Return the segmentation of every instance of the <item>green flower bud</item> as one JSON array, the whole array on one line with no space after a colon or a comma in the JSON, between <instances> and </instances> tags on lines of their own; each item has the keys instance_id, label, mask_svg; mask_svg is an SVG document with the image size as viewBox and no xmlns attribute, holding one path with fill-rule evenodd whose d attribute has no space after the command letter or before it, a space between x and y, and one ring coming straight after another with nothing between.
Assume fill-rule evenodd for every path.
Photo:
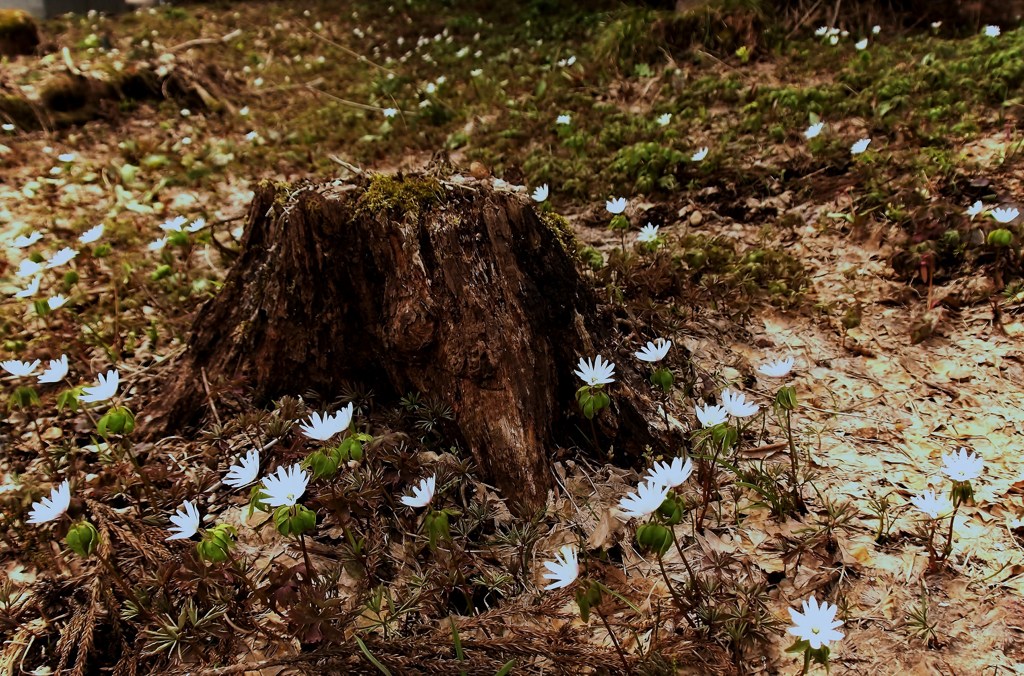
<instances>
[{"instance_id":1,"label":"green flower bud","mask_svg":"<svg viewBox=\"0 0 1024 676\"><path fill-rule=\"evenodd\" d=\"M316 528L316 513L300 505L296 505L292 507L282 506L277 508L273 515L276 528L281 535L288 536L292 535L297 536Z\"/></svg>"},{"instance_id":2,"label":"green flower bud","mask_svg":"<svg viewBox=\"0 0 1024 676\"><path fill-rule=\"evenodd\" d=\"M40 402L38 395L32 387L24 386L19 386L14 390L10 396L8 405L9 411L18 408L27 408Z\"/></svg>"},{"instance_id":3,"label":"green flower bud","mask_svg":"<svg viewBox=\"0 0 1024 676\"><path fill-rule=\"evenodd\" d=\"M610 397L599 387L586 385L577 390L576 396L580 409L588 419L591 419L604 408L607 408L610 404Z\"/></svg>"},{"instance_id":4,"label":"green flower bud","mask_svg":"<svg viewBox=\"0 0 1024 676\"><path fill-rule=\"evenodd\" d=\"M712 438L718 446L725 448L730 448L735 445L738 440L738 431L735 427L731 426L726 423L722 423L711 428Z\"/></svg>"},{"instance_id":5,"label":"green flower bud","mask_svg":"<svg viewBox=\"0 0 1024 676\"><path fill-rule=\"evenodd\" d=\"M93 251L93 256L97 258L101 258L109 255L112 251L112 246L108 243L104 243L97 246Z\"/></svg>"},{"instance_id":6,"label":"green flower bud","mask_svg":"<svg viewBox=\"0 0 1024 676\"><path fill-rule=\"evenodd\" d=\"M312 470L314 478L329 478L335 475L338 469L340 459L337 453L337 449L333 449L327 453L318 450L310 454L304 462L304 466Z\"/></svg>"},{"instance_id":7,"label":"green flower bud","mask_svg":"<svg viewBox=\"0 0 1024 676\"><path fill-rule=\"evenodd\" d=\"M82 394L82 387L75 387L63 391L59 393L56 400L57 410L62 412L64 408L68 408L73 412L77 412L80 406L78 397Z\"/></svg>"},{"instance_id":8,"label":"green flower bud","mask_svg":"<svg viewBox=\"0 0 1024 676\"><path fill-rule=\"evenodd\" d=\"M238 536L236 529L231 525L221 523L203 532L203 539L196 544L198 556L207 563L223 562L227 559L230 551L235 545L234 538Z\"/></svg>"},{"instance_id":9,"label":"green flower bud","mask_svg":"<svg viewBox=\"0 0 1024 676\"><path fill-rule=\"evenodd\" d=\"M89 557L95 550L99 543L100 539L98 531L91 523L83 520L70 527L65 539L65 543L71 551L83 558Z\"/></svg>"},{"instance_id":10,"label":"green flower bud","mask_svg":"<svg viewBox=\"0 0 1024 676\"><path fill-rule=\"evenodd\" d=\"M173 270L171 266L166 264L164 264L157 267L155 271L151 273L150 278L153 281L159 281L173 275Z\"/></svg>"},{"instance_id":11,"label":"green flower bud","mask_svg":"<svg viewBox=\"0 0 1024 676\"><path fill-rule=\"evenodd\" d=\"M1010 246L1013 240L1013 233L1007 229L1001 228L988 233L987 239L988 245L999 247L1006 247Z\"/></svg>"},{"instance_id":12,"label":"green flower bud","mask_svg":"<svg viewBox=\"0 0 1024 676\"><path fill-rule=\"evenodd\" d=\"M684 511L683 507L675 496L670 494L663 502L658 511L661 516L665 519L665 523L669 525L674 525L679 524L682 520Z\"/></svg>"},{"instance_id":13,"label":"green flower bud","mask_svg":"<svg viewBox=\"0 0 1024 676\"><path fill-rule=\"evenodd\" d=\"M954 504L958 504L972 501L974 497L973 488L970 481L954 481L951 493L951 499Z\"/></svg>"},{"instance_id":14,"label":"green flower bud","mask_svg":"<svg viewBox=\"0 0 1024 676\"><path fill-rule=\"evenodd\" d=\"M673 540L673 536L670 529L660 524L654 523L647 523L637 528L636 535L637 541L643 549L653 552L660 556L664 554L671 547Z\"/></svg>"},{"instance_id":15,"label":"green flower bud","mask_svg":"<svg viewBox=\"0 0 1024 676\"><path fill-rule=\"evenodd\" d=\"M670 392L674 381L673 375L670 369L666 368L659 368L653 372L650 378L651 383L657 387L661 388L666 394Z\"/></svg>"},{"instance_id":16,"label":"green flower bud","mask_svg":"<svg viewBox=\"0 0 1024 676\"><path fill-rule=\"evenodd\" d=\"M775 400L775 405L777 409L791 411L796 410L797 402L795 388L791 386L783 386L777 393Z\"/></svg>"},{"instance_id":17,"label":"green flower bud","mask_svg":"<svg viewBox=\"0 0 1024 676\"><path fill-rule=\"evenodd\" d=\"M429 539L430 549L435 550L439 541L443 540L450 541L449 520L448 512L444 510L430 512L425 519L425 525Z\"/></svg>"},{"instance_id":18,"label":"green flower bud","mask_svg":"<svg viewBox=\"0 0 1024 676\"><path fill-rule=\"evenodd\" d=\"M65 290L70 290L79 280L79 274L74 270L70 270L66 272L63 278L63 283Z\"/></svg>"},{"instance_id":19,"label":"green flower bud","mask_svg":"<svg viewBox=\"0 0 1024 676\"><path fill-rule=\"evenodd\" d=\"M630 226L627 218L622 214L618 214L613 217L610 223L610 229L620 231L628 230Z\"/></svg>"},{"instance_id":20,"label":"green flower bud","mask_svg":"<svg viewBox=\"0 0 1024 676\"><path fill-rule=\"evenodd\" d=\"M255 484L250 491L248 516L251 517L254 511L258 510L262 512L269 512L269 506L265 502L267 495L263 490L262 484Z\"/></svg>"},{"instance_id":21,"label":"green flower bud","mask_svg":"<svg viewBox=\"0 0 1024 676\"><path fill-rule=\"evenodd\" d=\"M355 460L361 460L363 456L363 451L362 444L357 435L350 435L343 440L337 448L339 462L344 462L350 459Z\"/></svg>"},{"instance_id":22,"label":"green flower bud","mask_svg":"<svg viewBox=\"0 0 1024 676\"><path fill-rule=\"evenodd\" d=\"M131 410L126 407L120 406L114 406L103 416L97 422L97 430L101 437L105 437L109 434L121 434L128 435L135 429L135 420L134 415Z\"/></svg>"}]
</instances>

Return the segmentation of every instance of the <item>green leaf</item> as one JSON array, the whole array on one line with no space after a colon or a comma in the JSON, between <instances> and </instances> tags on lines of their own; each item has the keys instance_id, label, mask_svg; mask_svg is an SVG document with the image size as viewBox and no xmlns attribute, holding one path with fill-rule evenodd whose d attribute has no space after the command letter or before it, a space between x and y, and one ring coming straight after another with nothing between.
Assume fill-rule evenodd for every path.
<instances>
[{"instance_id":1,"label":"green leaf","mask_svg":"<svg viewBox=\"0 0 1024 676\"><path fill-rule=\"evenodd\" d=\"M391 672L378 660L374 657L360 637L356 636L355 639L361 651L374 666L385 676L392 676Z\"/></svg>"}]
</instances>

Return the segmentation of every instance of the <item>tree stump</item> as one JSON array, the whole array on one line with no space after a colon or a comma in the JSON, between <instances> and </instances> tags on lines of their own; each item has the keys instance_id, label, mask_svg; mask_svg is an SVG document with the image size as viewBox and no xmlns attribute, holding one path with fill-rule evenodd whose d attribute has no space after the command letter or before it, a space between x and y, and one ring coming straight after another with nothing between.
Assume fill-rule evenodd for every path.
<instances>
[{"instance_id":1,"label":"tree stump","mask_svg":"<svg viewBox=\"0 0 1024 676\"><path fill-rule=\"evenodd\" d=\"M482 472L521 512L542 508L552 483L548 459L557 442L578 427L590 428L577 411L573 393L580 384L573 372L580 356L604 355L619 362L611 410L602 412L598 422L604 439L617 438L616 452L642 452L645 445L664 446L651 434L657 406L643 393L651 389L624 359L616 359L612 322L604 318L591 288L578 271L574 237L560 217L540 217L525 198L479 185L457 186L423 176L374 175L355 181L287 188L264 182L255 193L239 255L218 296L204 304L195 319L189 344L160 403L150 431L163 431L196 422L205 406L195 383L245 377L258 402L311 389L335 393L343 380L363 382L382 394L396 396L417 389L450 405L462 442L472 452Z\"/></svg>"}]
</instances>

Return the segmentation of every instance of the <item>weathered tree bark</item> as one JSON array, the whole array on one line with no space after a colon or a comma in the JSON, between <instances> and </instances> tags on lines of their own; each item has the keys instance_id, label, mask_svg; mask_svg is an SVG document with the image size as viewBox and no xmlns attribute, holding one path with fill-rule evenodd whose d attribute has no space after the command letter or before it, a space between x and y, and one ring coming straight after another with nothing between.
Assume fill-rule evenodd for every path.
<instances>
[{"instance_id":1,"label":"weathered tree bark","mask_svg":"<svg viewBox=\"0 0 1024 676\"><path fill-rule=\"evenodd\" d=\"M594 294L576 268L574 237L554 220L539 217L525 198L480 187L458 187L427 177L374 176L355 183L335 183L289 189L265 183L255 193L240 254L218 296L199 310L187 350L161 403L155 430L192 423L206 407L195 383L245 376L258 400L311 389L333 393L343 379L362 382L387 395L417 390L439 398L452 407L460 434L486 476L522 511L543 506L552 480L547 458L557 442L573 427L589 428L576 412L574 393L579 384L573 371L580 355L615 358L611 322L602 319ZM619 380L612 388L613 408L600 416L601 436L617 439L616 452L640 452L646 444L661 448L646 418L656 416L656 404L646 398L643 377L620 359Z\"/></svg>"}]
</instances>

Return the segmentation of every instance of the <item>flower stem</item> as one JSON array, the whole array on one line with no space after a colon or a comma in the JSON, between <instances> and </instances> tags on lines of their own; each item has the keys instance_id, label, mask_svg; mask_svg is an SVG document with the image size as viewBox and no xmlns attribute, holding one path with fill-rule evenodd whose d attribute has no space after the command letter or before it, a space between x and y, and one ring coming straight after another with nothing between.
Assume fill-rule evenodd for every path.
<instances>
[{"instance_id":1,"label":"flower stem","mask_svg":"<svg viewBox=\"0 0 1024 676\"><path fill-rule=\"evenodd\" d=\"M659 566L664 580L673 599L679 608L687 622L691 627L696 628L689 614L689 605L681 598L668 577L663 561L663 557L659 552L658 557Z\"/></svg>"},{"instance_id":2,"label":"flower stem","mask_svg":"<svg viewBox=\"0 0 1024 676\"><path fill-rule=\"evenodd\" d=\"M952 549L952 542L955 519L959 508L962 502L957 492L954 492L953 501L953 511L950 517L950 522L945 544L942 554L941 560L945 561L951 553Z\"/></svg>"},{"instance_id":3,"label":"flower stem","mask_svg":"<svg viewBox=\"0 0 1024 676\"><path fill-rule=\"evenodd\" d=\"M697 582L697 578L685 555L673 529L673 542L678 553L687 571L691 581L692 595L699 599L700 599L702 595Z\"/></svg>"},{"instance_id":4,"label":"flower stem","mask_svg":"<svg viewBox=\"0 0 1024 676\"><path fill-rule=\"evenodd\" d=\"M304 533L300 533L299 538L300 546L303 556L304 562L306 569L307 585L311 586L314 573L314 570L308 552L305 541L305 537Z\"/></svg>"},{"instance_id":5,"label":"flower stem","mask_svg":"<svg viewBox=\"0 0 1024 676\"><path fill-rule=\"evenodd\" d=\"M592 442L594 445L595 451L599 456L601 453L601 448L599 443L595 424L592 417L589 419L592 435Z\"/></svg>"},{"instance_id":6,"label":"flower stem","mask_svg":"<svg viewBox=\"0 0 1024 676\"><path fill-rule=\"evenodd\" d=\"M791 489L795 507L801 512L806 512L806 507L803 501L798 477L799 465L798 456L792 429L791 411L786 408L785 417L786 429L789 446L791 462Z\"/></svg>"},{"instance_id":7,"label":"flower stem","mask_svg":"<svg viewBox=\"0 0 1024 676\"><path fill-rule=\"evenodd\" d=\"M634 673L630 666L623 650L605 615L600 610L595 608L597 614L606 629L623 664L626 673L630 675Z\"/></svg>"},{"instance_id":8,"label":"flower stem","mask_svg":"<svg viewBox=\"0 0 1024 676\"><path fill-rule=\"evenodd\" d=\"M106 557L96 552L96 557L104 566L110 574L117 587L136 603L140 613L144 614L149 619L156 619L152 612L145 606L137 594L129 586L121 573L111 561Z\"/></svg>"}]
</instances>

